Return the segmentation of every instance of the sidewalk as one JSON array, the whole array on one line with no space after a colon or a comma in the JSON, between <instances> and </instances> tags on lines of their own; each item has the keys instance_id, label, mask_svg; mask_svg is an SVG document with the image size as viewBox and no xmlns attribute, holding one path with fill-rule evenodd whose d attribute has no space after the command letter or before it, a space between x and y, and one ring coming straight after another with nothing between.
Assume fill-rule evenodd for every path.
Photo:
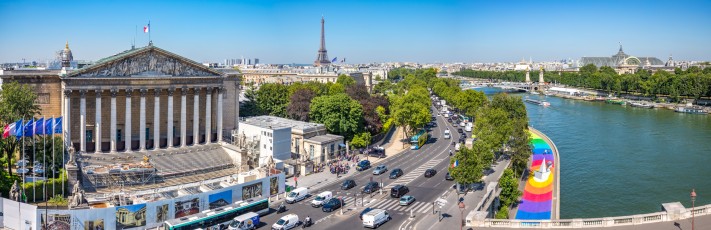
<instances>
[{"instance_id":1,"label":"sidewalk","mask_svg":"<svg viewBox=\"0 0 711 230\"><path fill-rule=\"evenodd\" d=\"M419 216L415 216L414 221L421 220L413 224L407 225L412 229L455 229L460 226L463 219L471 211L477 208L476 206L479 205L484 197L486 191L486 187L492 182L497 182L502 175L503 171L510 164L508 159L498 161L495 165L491 165L494 172L486 176L484 180L486 183L483 189L469 192L463 196L466 209L463 212L464 217L462 217L462 212L459 208L457 203L460 196L454 189L449 190L444 194L442 198L448 201L447 205L441 209L441 212L444 217L440 220L439 215L431 213L425 214L419 214Z\"/></svg>"},{"instance_id":2,"label":"sidewalk","mask_svg":"<svg viewBox=\"0 0 711 230\"><path fill-rule=\"evenodd\" d=\"M345 174L341 174L338 178L336 174L332 174L328 169L318 173L313 173L309 175L300 177L295 181L295 177L287 178L286 185L294 187L305 187L309 188L310 192L314 191L329 185L340 182L345 178L351 176L356 173L355 166L356 162L349 162L351 169ZM395 132L389 143L384 144L386 154L386 158L376 158L372 157L368 158L373 166L380 162L390 158L409 149L409 144L407 144L403 147L400 141L403 137L402 131L402 127L398 127ZM366 159L365 155L360 155L360 160ZM297 181L299 186L295 186Z\"/></svg>"}]
</instances>

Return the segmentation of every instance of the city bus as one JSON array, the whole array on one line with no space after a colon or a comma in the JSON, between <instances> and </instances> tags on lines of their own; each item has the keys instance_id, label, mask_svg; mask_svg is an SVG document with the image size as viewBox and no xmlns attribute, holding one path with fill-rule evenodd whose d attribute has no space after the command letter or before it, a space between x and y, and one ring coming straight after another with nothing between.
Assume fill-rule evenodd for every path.
<instances>
[{"instance_id":1,"label":"city bus","mask_svg":"<svg viewBox=\"0 0 711 230\"><path fill-rule=\"evenodd\" d=\"M225 227L236 217L246 213L253 212L263 215L267 214L269 210L269 203L268 199L263 199L255 201L248 200L247 202L241 201L215 209L205 211L191 215L175 219L168 220L164 222L160 229L167 230L191 230L200 228L205 229L217 229L221 223Z\"/></svg>"}]
</instances>

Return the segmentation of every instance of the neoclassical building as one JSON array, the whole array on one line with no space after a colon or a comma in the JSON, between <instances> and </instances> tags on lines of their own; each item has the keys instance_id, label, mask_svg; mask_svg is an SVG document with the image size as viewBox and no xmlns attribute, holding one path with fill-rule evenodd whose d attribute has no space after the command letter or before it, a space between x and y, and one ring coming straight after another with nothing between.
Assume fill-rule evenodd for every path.
<instances>
[{"instance_id":1,"label":"neoclassical building","mask_svg":"<svg viewBox=\"0 0 711 230\"><path fill-rule=\"evenodd\" d=\"M25 70L5 71L0 75L5 82L14 81L32 85L39 96L38 101L44 117L64 116L65 140L70 140L75 151L86 153L116 153L178 148L187 146L217 142L230 137L232 130L237 129L239 108L238 100L240 75L220 72L150 44L144 47L131 49L99 60L92 65L79 69L72 69L63 63L64 69L58 70L23 71ZM67 46L64 52L71 52Z\"/></svg>"}]
</instances>

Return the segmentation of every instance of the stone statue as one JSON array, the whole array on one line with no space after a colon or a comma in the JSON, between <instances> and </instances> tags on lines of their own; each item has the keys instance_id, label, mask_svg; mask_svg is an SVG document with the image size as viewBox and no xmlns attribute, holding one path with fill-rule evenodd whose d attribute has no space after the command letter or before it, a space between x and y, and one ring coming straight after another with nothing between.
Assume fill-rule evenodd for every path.
<instances>
[{"instance_id":1,"label":"stone statue","mask_svg":"<svg viewBox=\"0 0 711 230\"><path fill-rule=\"evenodd\" d=\"M240 135L240 147L244 148L246 145L246 136L244 132L244 130Z\"/></svg>"},{"instance_id":2,"label":"stone statue","mask_svg":"<svg viewBox=\"0 0 711 230\"><path fill-rule=\"evenodd\" d=\"M84 192L80 187L80 183L78 181L74 186L72 192L73 195L71 200L70 201L70 207L76 207L87 203Z\"/></svg>"},{"instance_id":3,"label":"stone statue","mask_svg":"<svg viewBox=\"0 0 711 230\"><path fill-rule=\"evenodd\" d=\"M74 166L76 166L76 159L75 155L76 153L73 147L71 145L67 150L69 154L69 159L68 164Z\"/></svg>"},{"instance_id":4,"label":"stone statue","mask_svg":"<svg viewBox=\"0 0 711 230\"><path fill-rule=\"evenodd\" d=\"M20 202L20 190L18 185L18 181L16 180L12 186L9 192L10 192L10 199L16 201Z\"/></svg>"}]
</instances>

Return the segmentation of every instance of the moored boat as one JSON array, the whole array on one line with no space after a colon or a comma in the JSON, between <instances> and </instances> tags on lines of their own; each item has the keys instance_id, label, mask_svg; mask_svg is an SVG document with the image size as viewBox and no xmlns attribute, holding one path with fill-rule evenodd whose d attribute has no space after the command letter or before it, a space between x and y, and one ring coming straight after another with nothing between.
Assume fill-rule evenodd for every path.
<instances>
[{"instance_id":1,"label":"moored boat","mask_svg":"<svg viewBox=\"0 0 711 230\"><path fill-rule=\"evenodd\" d=\"M699 107L693 106L679 106L681 107L676 107L675 112L685 113L696 114L708 114L704 109Z\"/></svg>"},{"instance_id":2,"label":"moored boat","mask_svg":"<svg viewBox=\"0 0 711 230\"><path fill-rule=\"evenodd\" d=\"M531 99L525 99L525 103L526 102L538 105L545 106L550 106L550 103L546 101L537 100Z\"/></svg>"},{"instance_id":3,"label":"moored boat","mask_svg":"<svg viewBox=\"0 0 711 230\"><path fill-rule=\"evenodd\" d=\"M631 102L630 105L634 107L645 108L650 108L650 109L655 107L654 104L642 102Z\"/></svg>"},{"instance_id":4,"label":"moored boat","mask_svg":"<svg viewBox=\"0 0 711 230\"><path fill-rule=\"evenodd\" d=\"M625 103L625 101L620 99L608 99L604 101L609 104L615 104L624 105Z\"/></svg>"}]
</instances>

